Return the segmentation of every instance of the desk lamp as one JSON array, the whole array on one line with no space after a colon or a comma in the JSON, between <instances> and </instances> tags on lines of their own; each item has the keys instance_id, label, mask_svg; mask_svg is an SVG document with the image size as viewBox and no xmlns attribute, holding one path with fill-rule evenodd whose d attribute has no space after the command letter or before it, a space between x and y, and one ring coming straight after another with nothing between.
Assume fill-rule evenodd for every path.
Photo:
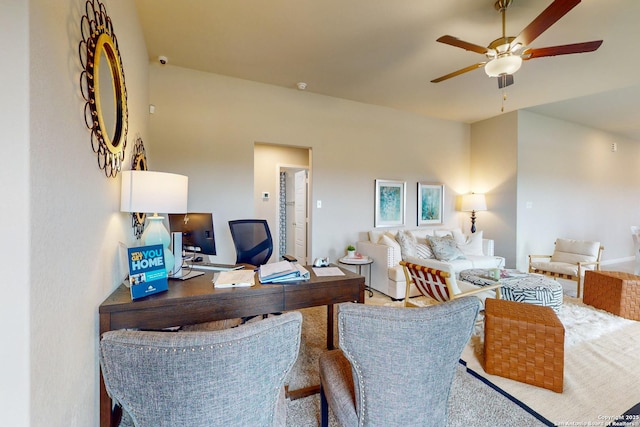
<instances>
[{"instance_id":1,"label":"desk lamp","mask_svg":"<svg viewBox=\"0 0 640 427\"><path fill-rule=\"evenodd\" d=\"M483 194L470 193L462 196L461 211L466 212L471 212L471 233L475 233L476 231L475 223L476 219L475 213L478 211L486 211L487 209L485 195Z\"/></svg>"},{"instance_id":2,"label":"desk lamp","mask_svg":"<svg viewBox=\"0 0 640 427\"><path fill-rule=\"evenodd\" d=\"M140 170L122 171L121 202L121 212L128 212L153 213L153 216L147 215L148 223L141 237L142 245L162 244L164 249L165 267L168 274L173 270L175 259L169 248L171 240L170 235L163 223L164 217L158 216L158 213L187 213L188 176L169 173Z\"/></svg>"}]
</instances>

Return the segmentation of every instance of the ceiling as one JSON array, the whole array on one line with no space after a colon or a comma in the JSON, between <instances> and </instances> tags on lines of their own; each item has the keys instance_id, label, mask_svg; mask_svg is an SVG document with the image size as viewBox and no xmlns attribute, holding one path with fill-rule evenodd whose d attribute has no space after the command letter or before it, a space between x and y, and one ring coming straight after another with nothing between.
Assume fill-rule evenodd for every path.
<instances>
[{"instance_id":1,"label":"ceiling","mask_svg":"<svg viewBox=\"0 0 640 427\"><path fill-rule=\"evenodd\" d=\"M482 68L439 83L429 83L432 79L484 60L483 55L436 42L437 37L448 34L475 44L486 46L501 35L501 17L494 7L494 0L135 0L150 59L156 61L160 55L166 56L170 65L198 70L296 89L297 82L306 82L308 92L393 108L422 115L470 123L500 115L504 97L495 79L488 78ZM539 58L523 62L522 68L514 75L515 84L505 90L504 112L523 109L605 130L640 141L640 24L640 0L584 0L530 44L536 48L604 39L601 48L591 53ZM514 37L550 4L552 0L514 0L507 12L506 34Z\"/></svg>"}]
</instances>

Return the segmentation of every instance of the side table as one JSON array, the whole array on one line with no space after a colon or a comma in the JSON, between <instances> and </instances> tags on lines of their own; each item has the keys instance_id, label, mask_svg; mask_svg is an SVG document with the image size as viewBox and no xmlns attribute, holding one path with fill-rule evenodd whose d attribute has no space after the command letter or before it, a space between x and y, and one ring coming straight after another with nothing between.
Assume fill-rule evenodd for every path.
<instances>
[{"instance_id":1,"label":"side table","mask_svg":"<svg viewBox=\"0 0 640 427\"><path fill-rule=\"evenodd\" d=\"M373 263L373 259L369 257L355 258L344 257L337 260L340 264L356 266L357 268L357 274L362 275L361 270L363 265L368 265L368 280L365 284L365 288L368 292L370 297L373 297L373 292L369 285L371 281L371 264Z\"/></svg>"}]
</instances>

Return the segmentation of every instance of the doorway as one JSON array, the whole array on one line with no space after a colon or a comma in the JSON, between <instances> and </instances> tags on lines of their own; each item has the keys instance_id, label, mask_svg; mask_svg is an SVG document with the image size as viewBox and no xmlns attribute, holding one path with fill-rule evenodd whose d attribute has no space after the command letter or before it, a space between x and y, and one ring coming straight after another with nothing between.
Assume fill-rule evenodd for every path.
<instances>
[{"instance_id":1,"label":"doorway","mask_svg":"<svg viewBox=\"0 0 640 427\"><path fill-rule=\"evenodd\" d=\"M312 172L312 151L310 147L299 147L255 142L254 149L254 217L267 219L273 239L274 250L270 261L279 261L284 253L296 256L300 263L308 263L311 253L311 241L312 227L310 207ZM298 190L296 193L296 174L298 174ZM296 197L298 201L296 211Z\"/></svg>"},{"instance_id":2,"label":"doorway","mask_svg":"<svg viewBox=\"0 0 640 427\"><path fill-rule=\"evenodd\" d=\"M289 254L294 256L301 264L308 264L308 225L309 221L308 208L309 190L308 169L299 167L280 167L279 175L280 189L279 194L278 227L279 255Z\"/></svg>"}]
</instances>

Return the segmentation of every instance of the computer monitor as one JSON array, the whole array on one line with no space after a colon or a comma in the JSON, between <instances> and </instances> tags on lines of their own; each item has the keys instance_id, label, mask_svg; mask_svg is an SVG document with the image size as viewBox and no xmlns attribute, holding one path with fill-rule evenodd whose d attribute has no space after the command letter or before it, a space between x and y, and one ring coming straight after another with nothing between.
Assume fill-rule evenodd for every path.
<instances>
[{"instance_id":1,"label":"computer monitor","mask_svg":"<svg viewBox=\"0 0 640 427\"><path fill-rule=\"evenodd\" d=\"M188 213L184 214L169 214L170 232L182 232L182 246L185 251L210 255L216 255L216 250L212 214L210 213Z\"/></svg>"}]
</instances>

